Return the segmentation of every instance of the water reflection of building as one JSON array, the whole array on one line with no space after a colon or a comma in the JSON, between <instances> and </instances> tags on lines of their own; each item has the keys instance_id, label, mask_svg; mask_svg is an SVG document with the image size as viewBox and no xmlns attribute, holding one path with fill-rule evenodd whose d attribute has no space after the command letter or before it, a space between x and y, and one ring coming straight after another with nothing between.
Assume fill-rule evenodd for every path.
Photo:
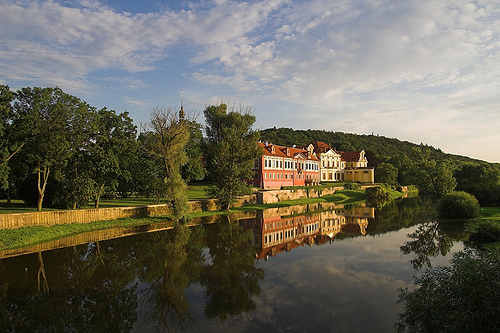
<instances>
[{"instance_id":1,"label":"water reflection of building","mask_svg":"<svg viewBox=\"0 0 500 333\"><path fill-rule=\"evenodd\" d=\"M352 233L356 228L358 234L365 235L369 220L374 218L374 209L367 207L359 207L352 209L340 209L300 215L280 216L275 216L267 217L261 214L255 218L240 220L240 223L245 227L253 230L252 244L256 251L256 257L259 259L266 259L270 256L275 256L281 252L288 252L297 247L305 245L320 244L331 242L336 235L342 232Z\"/></svg>"}]
</instances>

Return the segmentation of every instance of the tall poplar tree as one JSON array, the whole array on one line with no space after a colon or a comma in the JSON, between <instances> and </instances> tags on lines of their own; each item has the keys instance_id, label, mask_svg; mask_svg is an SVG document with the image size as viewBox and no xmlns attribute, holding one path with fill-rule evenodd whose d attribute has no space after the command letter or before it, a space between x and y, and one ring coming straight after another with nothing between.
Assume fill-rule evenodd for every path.
<instances>
[{"instance_id":1,"label":"tall poplar tree","mask_svg":"<svg viewBox=\"0 0 500 333\"><path fill-rule=\"evenodd\" d=\"M183 219L189 211L189 206L186 193L187 189L187 185L181 175L181 167L187 163L187 156L185 150L187 144L189 140L189 130L186 123L188 120L179 118L178 114L171 109L155 108L150 115L150 121L148 126L151 133L147 141L147 147L149 154L159 162L164 172L165 194L167 200L171 203L174 216L177 220Z\"/></svg>"},{"instance_id":2,"label":"tall poplar tree","mask_svg":"<svg viewBox=\"0 0 500 333\"><path fill-rule=\"evenodd\" d=\"M208 106L204 111L206 126L206 143L208 168L211 178L217 183L208 189L209 196L217 199L222 210L228 210L237 197L243 195L251 193L251 187L246 181L253 179L253 169L255 159L263 153L258 145L259 133L253 130L252 127L256 119L249 110L242 107L229 109L225 103L214 106Z\"/></svg>"}]
</instances>

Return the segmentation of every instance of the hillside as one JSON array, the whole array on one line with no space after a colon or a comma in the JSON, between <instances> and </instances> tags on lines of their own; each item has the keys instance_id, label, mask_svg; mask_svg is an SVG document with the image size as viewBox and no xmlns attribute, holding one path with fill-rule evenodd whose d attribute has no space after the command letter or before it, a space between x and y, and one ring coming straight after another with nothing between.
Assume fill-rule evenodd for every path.
<instances>
[{"instance_id":1,"label":"hillside","mask_svg":"<svg viewBox=\"0 0 500 333\"><path fill-rule=\"evenodd\" d=\"M407 155L410 159L414 161L419 158L414 148L419 148L423 150L429 151L431 158L437 160L448 160L459 163L464 162L479 161L464 156L449 154L445 153L439 149L423 144L416 144L391 138L375 135L362 135L339 132L333 132L321 130L296 130L289 128L271 128L260 130L260 140L267 141L275 144L287 146L296 145L300 146L308 144L315 141L322 141L340 151L349 151L364 150L368 152L373 152L378 159L382 162L387 161L392 157L403 155Z\"/></svg>"}]
</instances>

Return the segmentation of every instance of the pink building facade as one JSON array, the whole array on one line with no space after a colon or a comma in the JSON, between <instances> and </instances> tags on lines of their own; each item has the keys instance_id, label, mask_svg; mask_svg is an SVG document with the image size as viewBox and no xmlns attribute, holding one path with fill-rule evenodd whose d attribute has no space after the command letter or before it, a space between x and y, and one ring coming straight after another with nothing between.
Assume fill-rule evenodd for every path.
<instances>
[{"instance_id":1,"label":"pink building facade","mask_svg":"<svg viewBox=\"0 0 500 333\"><path fill-rule=\"evenodd\" d=\"M320 180L320 161L316 156L306 149L301 149L294 147L286 147L267 143L259 142L259 146L263 149L263 153L261 157L255 160L253 185L262 189L279 188L282 186L298 186L319 184Z\"/></svg>"}]
</instances>

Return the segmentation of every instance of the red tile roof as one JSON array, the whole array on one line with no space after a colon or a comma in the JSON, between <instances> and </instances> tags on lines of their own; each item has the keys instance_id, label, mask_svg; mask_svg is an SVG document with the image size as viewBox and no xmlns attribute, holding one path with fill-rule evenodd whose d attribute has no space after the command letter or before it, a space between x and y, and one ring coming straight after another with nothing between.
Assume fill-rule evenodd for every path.
<instances>
[{"instance_id":1,"label":"red tile roof","mask_svg":"<svg viewBox=\"0 0 500 333\"><path fill-rule=\"evenodd\" d=\"M308 158L308 152L306 149L302 149L294 147L288 147L276 145L268 143L259 142L258 144L262 147L264 155L271 156L275 156L293 158L298 154L300 154L307 158L311 160L320 160L313 155ZM274 148L274 153L273 151Z\"/></svg>"},{"instance_id":2,"label":"red tile roof","mask_svg":"<svg viewBox=\"0 0 500 333\"><path fill-rule=\"evenodd\" d=\"M329 145L325 143L320 141L315 141L317 142L310 143L312 144L314 148L314 152L317 153L323 153L328 151L331 149L333 150Z\"/></svg>"},{"instance_id":3,"label":"red tile roof","mask_svg":"<svg viewBox=\"0 0 500 333\"><path fill-rule=\"evenodd\" d=\"M360 158L360 152L355 151L352 151L348 152L341 152L341 159L347 162L358 162Z\"/></svg>"}]
</instances>

